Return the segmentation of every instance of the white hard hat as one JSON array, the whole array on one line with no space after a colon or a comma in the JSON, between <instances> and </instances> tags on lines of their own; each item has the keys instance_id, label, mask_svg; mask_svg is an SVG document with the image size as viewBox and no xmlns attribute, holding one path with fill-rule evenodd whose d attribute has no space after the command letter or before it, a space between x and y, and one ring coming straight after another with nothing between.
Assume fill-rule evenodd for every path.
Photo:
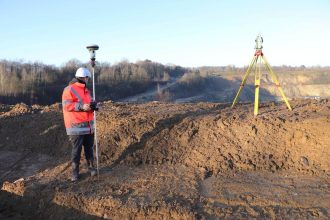
<instances>
[{"instance_id":1,"label":"white hard hat","mask_svg":"<svg viewBox=\"0 0 330 220\"><path fill-rule=\"evenodd\" d=\"M86 68L80 67L82 68L79 68L76 72L75 77L89 77L90 79L91 75L88 69Z\"/></svg>"}]
</instances>

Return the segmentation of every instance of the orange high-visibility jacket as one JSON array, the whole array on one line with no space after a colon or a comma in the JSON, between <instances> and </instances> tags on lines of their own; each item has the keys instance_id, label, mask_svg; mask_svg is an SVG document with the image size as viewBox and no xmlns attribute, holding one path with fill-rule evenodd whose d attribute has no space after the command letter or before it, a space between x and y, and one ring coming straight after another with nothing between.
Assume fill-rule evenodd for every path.
<instances>
[{"instance_id":1,"label":"orange high-visibility jacket","mask_svg":"<svg viewBox=\"0 0 330 220\"><path fill-rule=\"evenodd\" d=\"M77 135L92 134L94 130L93 111L86 111L82 110L83 104L92 102L92 99L89 91L86 87L85 84L81 83L74 79L70 84L70 85L65 88L62 95L62 100L64 120L67 134L70 135Z\"/></svg>"}]
</instances>

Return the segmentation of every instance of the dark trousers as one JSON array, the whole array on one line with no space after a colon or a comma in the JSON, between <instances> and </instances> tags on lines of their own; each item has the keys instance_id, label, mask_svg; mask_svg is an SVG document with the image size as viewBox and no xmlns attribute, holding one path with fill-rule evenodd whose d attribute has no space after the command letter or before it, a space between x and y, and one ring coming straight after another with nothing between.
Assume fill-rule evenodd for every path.
<instances>
[{"instance_id":1,"label":"dark trousers","mask_svg":"<svg viewBox=\"0 0 330 220\"><path fill-rule=\"evenodd\" d=\"M69 139L72 145L72 151L71 158L72 162L77 164L78 166L79 164L81 155L82 147L83 145L84 149L85 157L87 161L94 161L93 154L94 134L87 134L85 135L69 135Z\"/></svg>"}]
</instances>

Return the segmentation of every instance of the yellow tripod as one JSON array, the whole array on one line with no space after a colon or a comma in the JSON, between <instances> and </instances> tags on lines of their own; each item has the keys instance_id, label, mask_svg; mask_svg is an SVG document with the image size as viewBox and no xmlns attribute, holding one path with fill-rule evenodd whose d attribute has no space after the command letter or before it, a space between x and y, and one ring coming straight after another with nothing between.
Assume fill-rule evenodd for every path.
<instances>
[{"instance_id":1,"label":"yellow tripod","mask_svg":"<svg viewBox=\"0 0 330 220\"><path fill-rule=\"evenodd\" d=\"M256 49L254 56L245 74L244 74L242 82L234 100L231 107L233 108L236 103L241 92L254 65L255 65L255 98L254 113L255 117L258 113L259 100L259 91L261 76L261 70L260 65L262 60L264 64L269 71L272 79L278 88L289 110L293 110L292 109L280 85L278 81L277 77L272 70L271 67L264 56L262 49L263 38L259 34L256 39L256 45L255 49Z\"/></svg>"}]
</instances>

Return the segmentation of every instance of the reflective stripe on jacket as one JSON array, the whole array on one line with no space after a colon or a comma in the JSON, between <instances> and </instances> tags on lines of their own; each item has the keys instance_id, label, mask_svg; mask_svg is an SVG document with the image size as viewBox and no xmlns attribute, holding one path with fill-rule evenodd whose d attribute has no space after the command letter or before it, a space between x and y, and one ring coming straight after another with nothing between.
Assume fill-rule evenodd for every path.
<instances>
[{"instance_id":1,"label":"reflective stripe on jacket","mask_svg":"<svg viewBox=\"0 0 330 220\"><path fill-rule=\"evenodd\" d=\"M66 131L68 135L74 135L93 134L94 130L93 111L86 111L88 112L82 110L83 104L90 103L92 100L89 90L85 86L85 84L76 81L65 88L62 95L62 100L64 120Z\"/></svg>"}]
</instances>

